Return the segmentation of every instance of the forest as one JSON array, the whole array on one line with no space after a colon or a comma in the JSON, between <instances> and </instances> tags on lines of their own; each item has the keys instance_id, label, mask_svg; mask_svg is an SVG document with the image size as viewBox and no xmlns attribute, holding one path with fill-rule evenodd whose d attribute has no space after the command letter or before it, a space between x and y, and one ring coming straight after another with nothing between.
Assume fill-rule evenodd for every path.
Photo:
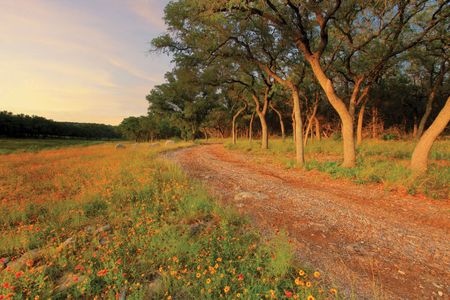
<instances>
[{"instance_id":1,"label":"forest","mask_svg":"<svg viewBox=\"0 0 450 300\"><path fill-rule=\"evenodd\" d=\"M32 116L21 114L14 114L3 110L0 114L0 137L13 138L63 138L102 139L119 139L122 135L116 127L110 125L89 123L59 122L37 116Z\"/></svg>"},{"instance_id":2,"label":"forest","mask_svg":"<svg viewBox=\"0 0 450 300\"><path fill-rule=\"evenodd\" d=\"M233 1L181 0L170 2L165 9L166 33L152 40L152 51L168 54L173 59L174 68L165 75L166 82L154 87L147 96L149 111L146 133L157 138L160 128L158 119L168 120L180 137L187 140L202 137L231 137L234 144L238 136L248 139L259 138L263 149L268 149L270 136L279 135L284 140L290 134L295 142L296 162L300 167L305 163L304 148L309 139L329 137L342 140L342 167L357 166L357 149L365 138L381 138L387 140L404 139L417 141L411 160L411 168L419 173L426 170L428 156L434 141L442 134L448 134L447 124L450 119L448 30L450 8L446 1L298 1ZM128 129L129 133L136 138L138 130ZM140 128L137 123L129 128Z\"/></svg>"}]
</instances>

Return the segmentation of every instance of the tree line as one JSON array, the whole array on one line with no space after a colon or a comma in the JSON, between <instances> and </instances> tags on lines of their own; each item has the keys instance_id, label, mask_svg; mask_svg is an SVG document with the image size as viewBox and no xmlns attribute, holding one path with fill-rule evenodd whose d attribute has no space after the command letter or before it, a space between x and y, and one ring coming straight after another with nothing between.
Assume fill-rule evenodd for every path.
<instances>
[{"instance_id":1,"label":"tree line","mask_svg":"<svg viewBox=\"0 0 450 300\"><path fill-rule=\"evenodd\" d=\"M175 64L174 69L166 74L166 82L155 87L147 97L150 115L169 119L184 138L230 135L235 143L238 125L246 127L247 136L252 139L256 118L262 148L268 148L270 132L280 132L284 139L287 131L292 133L295 143L297 164L304 164L304 148L310 136L319 138L331 134L339 135L343 143L343 167L355 167L357 160L357 148L366 136L374 136L396 129L398 134L392 133L388 136L408 135L418 141L411 159L411 168L418 172L426 171L428 154L434 141L447 128L450 112L448 64L450 4L444 0L378 1L347 0L343 1L249 0L178 0L169 2L165 9L166 34L152 40L153 50L170 54Z\"/></svg>"},{"instance_id":2,"label":"tree line","mask_svg":"<svg viewBox=\"0 0 450 300\"><path fill-rule=\"evenodd\" d=\"M121 133L118 131L117 127L103 124L64 122L59 122L37 116L33 116L22 114L14 114L3 110L0 114L0 137L21 138L71 138L94 139L118 139L122 137Z\"/></svg>"}]
</instances>

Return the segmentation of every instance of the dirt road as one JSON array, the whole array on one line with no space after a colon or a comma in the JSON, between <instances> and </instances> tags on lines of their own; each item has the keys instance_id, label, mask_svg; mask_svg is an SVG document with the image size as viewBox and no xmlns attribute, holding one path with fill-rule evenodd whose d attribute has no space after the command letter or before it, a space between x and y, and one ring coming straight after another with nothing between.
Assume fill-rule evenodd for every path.
<instances>
[{"instance_id":1,"label":"dirt road","mask_svg":"<svg viewBox=\"0 0 450 300\"><path fill-rule=\"evenodd\" d=\"M285 169L270 162L256 162L250 155L227 151L222 145L216 144L184 149L168 154L169 158L177 162L193 177L202 180L207 188L227 205L232 205L243 213L249 215L262 232L277 229L286 229L295 246L296 253L301 261L322 271L328 279L358 299L449 299L450 269L449 224L450 202L395 196L378 188L332 180L319 173Z\"/></svg>"}]
</instances>

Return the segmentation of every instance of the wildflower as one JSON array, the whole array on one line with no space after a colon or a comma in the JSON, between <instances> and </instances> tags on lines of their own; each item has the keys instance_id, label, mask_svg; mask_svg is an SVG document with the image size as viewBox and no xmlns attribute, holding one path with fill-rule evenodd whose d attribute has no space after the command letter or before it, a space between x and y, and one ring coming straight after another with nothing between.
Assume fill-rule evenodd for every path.
<instances>
[{"instance_id":1,"label":"wildflower","mask_svg":"<svg viewBox=\"0 0 450 300\"><path fill-rule=\"evenodd\" d=\"M78 282L79 281L79 277L78 276L74 276L73 279L74 282Z\"/></svg>"},{"instance_id":2,"label":"wildflower","mask_svg":"<svg viewBox=\"0 0 450 300\"><path fill-rule=\"evenodd\" d=\"M335 288L331 288L330 291L331 294L336 295L337 294L337 290Z\"/></svg>"},{"instance_id":3,"label":"wildflower","mask_svg":"<svg viewBox=\"0 0 450 300\"><path fill-rule=\"evenodd\" d=\"M244 275L243 274L239 274L238 276L238 280L241 281L244 279Z\"/></svg>"},{"instance_id":4,"label":"wildflower","mask_svg":"<svg viewBox=\"0 0 450 300\"><path fill-rule=\"evenodd\" d=\"M304 276L305 274L306 273L302 270L299 270L298 274L301 276Z\"/></svg>"},{"instance_id":5,"label":"wildflower","mask_svg":"<svg viewBox=\"0 0 450 300\"><path fill-rule=\"evenodd\" d=\"M301 280L298 276L295 280L295 284L299 286L303 286L304 284L303 280Z\"/></svg>"},{"instance_id":6,"label":"wildflower","mask_svg":"<svg viewBox=\"0 0 450 300\"><path fill-rule=\"evenodd\" d=\"M75 266L75 270L78 271L84 271L85 268L82 266L78 264L79 265Z\"/></svg>"},{"instance_id":7,"label":"wildflower","mask_svg":"<svg viewBox=\"0 0 450 300\"><path fill-rule=\"evenodd\" d=\"M206 281L206 284L210 284L211 283L211 279L209 277Z\"/></svg>"},{"instance_id":8,"label":"wildflower","mask_svg":"<svg viewBox=\"0 0 450 300\"><path fill-rule=\"evenodd\" d=\"M200 278L201 277L201 273L196 273L196 278Z\"/></svg>"},{"instance_id":9,"label":"wildflower","mask_svg":"<svg viewBox=\"0 0 450 300\"><path fill-rule=\"evenodd\" d=\"M307 281L309 282L306 282L306 287L308 287L308 288L312 286L311 282Z\"/></svg>"},{"instance_id":10,"label":"wildflower","mask_svg":"<svg viewBox=\"0 0 450 300\"><path fill-rule=\"evenodd\" d=\"M104 270L101 270L97 272L97 276L101 277L105 276L108 272L108 270L106 269L102 269Z\"/></svg>"},{"instance_id":11,"label":"wildflower","mask_svg":"<svg viewBox=\"0 0 450 300\"><path fill-rule=\"evenodd\" d=\"M18 272L16 272L15 275L16 278L19 278L23 276L24 272L20 271Z\"/></svg>"},{"instance_id":12,"label":"wildflower","mask_svg":"<svg viewBox=\"0 0 450 300\"><path fill-rule=\"evenodd\" d=\"M215 269L218 269L219 267L220 266L216 263L214 266Z\"/></svg>"},{"instance_id":13,"label":"wildflower","mask_svg":"<svg viewBox=\"0 0 450 300\"><path fill-rule=\"evenodd\" d=\"M307 298L307 300L315 300L315 298L311 295L310 294Z\"/></svg>"},{"instance_id":14,"label":"wildflower","mask_svg":"<svg viewBox=\"0 0 450 300\"><path fill-rule=\"evenodd\" d=\"M269 292L270 292L270 294L271 298L275 298L276 297L275 292L275 291L271 289Z\"/></svg>"},{"instance_id":15,"label":"wildflower","mask_svg":"<svg viewBox=\"0 0 450 300\"><path fill-rule=\"evenodd\" d=\"M220 257L215 260L218 262L222 262L222 258Z\"/></svg>"},{"instance_id":16,"label":"wildflower","mask_svg":"<svg viewBox=\"0 0 450 300\"><path fill-rule=\"evenodd\" d=\"M313 276L316 278L320 278L320 272L317 271L313 273Z\"/></svg>"},{"instance_id":17,"label":"wildflower","mask_svg":"<svg viewBox=\"0 0 450 300\"><path fill-rule=\"evenodd\" d=\"M241 296L240 292L239 294L238 292L236 295L237 298L240 298Z\"/></svg>"},{"instance_id":18,"label":"wildflower","mask_svg":"<svg viewBox=\"0 0 450 300\"><path fill-rule=\"evenodd\" d=\"M11 286L8 282L6 282L2 284L2 286L4 289L8 289L12 287Z\"/></svg>"},{"instance_id":19,"label":"wildflower","mask_svg":"<svg viewBox=\"0 0 450 300\"><path fill-rule=\"evenodd\" d=\"M293 294L291 291L284 291L285 295L287 298L291 298Z\"/></svg>"},{"instance_id":20,"label":"wildflower","mask_svg":"<svg viewBox=\"0 0 450 300\"><path fill-rule=\"evenodd\" d=\"M230 286L225 286L224 291L226 293L228 293L230 290Z\"/></svg>"}]
</instances>

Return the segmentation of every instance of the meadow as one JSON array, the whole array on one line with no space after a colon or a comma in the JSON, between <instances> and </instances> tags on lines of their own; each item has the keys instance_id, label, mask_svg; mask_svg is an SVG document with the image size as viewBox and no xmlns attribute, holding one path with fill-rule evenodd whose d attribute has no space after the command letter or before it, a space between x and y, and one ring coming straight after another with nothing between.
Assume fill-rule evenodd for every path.
<instances>
[{"instance_id":1,"label":"meadow","mask_svg":"<svg viewBox=\"0 0 450 300\"><path fill-rule=\"evenodd\" d=\"M344 178L349 179L359 184L374 183L382 184L388 190L401 189L410 194L422 193L430 197L438 199L447 199L449 195L448 182L450 182L450 140L440 140L435 142L430 155L430 163L428 172L420 176L413 176L409 167L410 158L415 145L415 141L405 140L366 140L357 150L357 167L349 169L340 167L342 156L342 141L331 138L310 142L305 148L306 170L317 170L328 174L333 178ZM295 148L291 139L287 139L283 142L280 138L270 139L269 150L261 150L259 141L248 142L247 140L240 140L234 145L228 141L225 146L229 149L252 153L257 156L275 160L288 168L296 167L295 156Z\"/></svg>"},{"instance_id":2,"label":"meadow","mask_svg":"<svg viewBox=\"0 0 450 300\"><path fill-rule=\"evenodd\" d=\"M36 152L41 150L50 149L55 149L64 147L75 146L86 146L98 144L102 143L102 141L88 140L66 139L12 139L0 139L0 154L8 154L18 152Z\"/></svg>"},{"instance_id":3,"label":"meadow","mask_svg":"<svg viewBox=\"0 0 450 300\"><path fill-rule=\"evenodd\" d=\"M290 298L297 299L334 299L339 297L336 289L325 281L318 271L305 268L296 260L288 237L282 233L262 237L245 218L211 198L200 184L191 180L176 166L160 156L160 152L192 145L188 143L178 143L165 147L150 148L147 144L127 145L126 149L116 150L112 143L99 145L0 155L0 280L0 299L64 299L68 298L163 299L262 299Z\"/></svg>"}]
</instances>

